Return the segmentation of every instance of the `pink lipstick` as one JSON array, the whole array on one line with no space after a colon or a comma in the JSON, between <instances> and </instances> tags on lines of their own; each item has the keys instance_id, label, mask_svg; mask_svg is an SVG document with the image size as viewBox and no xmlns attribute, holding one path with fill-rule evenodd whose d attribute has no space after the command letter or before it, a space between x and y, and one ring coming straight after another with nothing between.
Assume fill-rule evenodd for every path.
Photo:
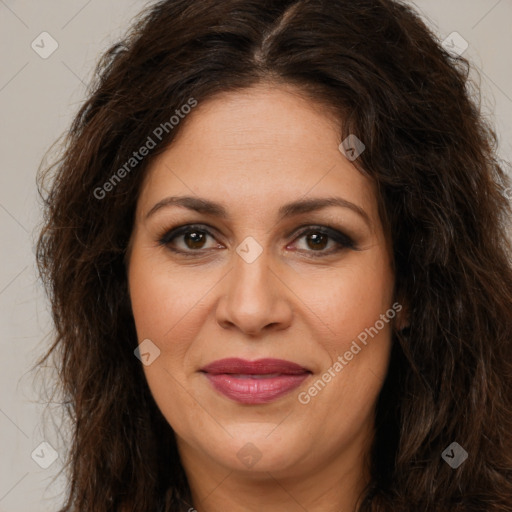
<instances>
[{"instance_id":1,"label":"pink lipstick","mask_svg":"<svg viewBox=\"0 0 512 512\"><path fill-rule=\"evenodd\" d=\"M215 389L226 397L243 404L263 404L268 403L290 392L301 384L311 373L308 369L289 361L278 359L261 359L254 361L250 361L237 358L229 358L212 362L201 369Z\"/></svg>"}]
</instances>

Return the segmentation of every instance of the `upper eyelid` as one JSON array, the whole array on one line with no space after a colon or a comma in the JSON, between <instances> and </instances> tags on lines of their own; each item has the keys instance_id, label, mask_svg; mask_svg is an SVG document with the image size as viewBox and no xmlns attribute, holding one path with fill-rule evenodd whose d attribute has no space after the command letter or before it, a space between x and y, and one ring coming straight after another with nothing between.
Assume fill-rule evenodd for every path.
<instances>
[{"instance_id":1,"label":"upper eyelid","mask_svg":"<svg viewBox=\"0 0 512 512\"><path fill-rule=\"evenodd\" d=\"M169 229L165 231L163 236L175 232L173 236L180 236L184 233L177 233L180 231L186 232L188 230L192 231L194 230L206 232L209 235L213 236L218 230L214 227L207 224L184 224ZM314 224L305 224L295 228L286 236L300 235L311 230L323 231L327 234L331 231L349 238L352 238L337 228L326 225Z\"/></svg>"},{"instance_id":2,"label":"upper eyelid","mask_svg":"<svg viewBox=\"0 0 512 512\"><path fill-rule=\"evenodd\" d=\"M218 231L213 227L206 224L186 224L182 225L179 225L175 227L165 230L163 234L157 238L161 241L167 237L171 234L173 235L171 239L181 236L187 232L195 230L205 232L210 236L214 237L214 233Z\"/></svg>"}]
</instances>

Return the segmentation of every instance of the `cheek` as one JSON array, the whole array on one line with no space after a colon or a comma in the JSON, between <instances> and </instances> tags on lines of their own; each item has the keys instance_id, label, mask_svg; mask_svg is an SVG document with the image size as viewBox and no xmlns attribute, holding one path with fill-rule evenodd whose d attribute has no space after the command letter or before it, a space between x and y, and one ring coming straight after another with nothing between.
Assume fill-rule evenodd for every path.
<instances>
[{"instance_id":1,"label":"cheek","mask_svg":"<svg viewBox=\"0 0 512 512\"><path fill-rule=\"evenodd\" d=\"M148 365L143 366L148 385L159 408L176 431L186 431L191 428L190 421L200 422L202 410L189 392L185 390L184 383L193 366L188 363L194 340L203 321L202 317L204 310L201 306L201 299L207 290L211 288L215 282L206 272L178 272L156 260L154 248L135 247L131 257L128 275L131 304L139 343L147 338L159 348L158 356ZM182 414L185 409L187 414Z\"/></svg>"},{"instance_id":2,"label":"cheek","mask_svg":"<svg viewBox=\"0 0 512 512\"><path fill-rule=\"evenodd\" d=\"M350 349L351 342L378 322L379 331L382 331L382 337L389 337L391 321L382 325L381 316L386 314L392 304L393 282L393 276L385 254L378 251L374 253L370 252L363 257L354 258L351 263L335 272L330 272L314 280L314 285L308 285L303 296L308 297L307 303L318 318L318 331L323 333L319 340L332 359Z\"/></svg>"},{"instance_id":3,"label":"cheek","mask_svg":"<svg viewBox=\"0 0 512 512\"><path fill-rule=\"evenodd\" d=\"M389 261L383 251L369 251L364 255L352 260L338 272L316 282L318 286L309 288L311 309L318 313L317 332L317 350L324 353L322 368L298 397L307 423L321 423L321 434L341 441L343 436L356 437L360 425L371 423L372 410L387 373L391 344L391 327L397 311L393 306L393 289L394 279ZM345 425L346 429L340 432L339 425Z\"/></svg>"},{"instance_id":4,"label":"cheek","mask_svg":"<svg viewBox=\"0 0 512 512\"><path fill-rule=\"evenodd\" d=\"M323 338L323 348L327 354L327 359L321 371L299 397L299 401L303 404L305 416L324 419L324 434L337 439L340 435L337 427L343 423L354 437L357 433L356 426L367 422L386 376L391 346L391 328L399 307L393 307L393 274L385 254L377 251L360 260L350 268L345 268L336 283L335 289L323 300L322 319L329 327L330 335Z\"/></svg>"},{"instance_id":5,"label":"cheek","mask_svg":"<svg viewBox=\"0 0 512 512\"><path fill-rule=\"evenodd\" d=\"M200 324L196 321L191 323L191 317L202 314L201 301L206 291L213 287L216 281L209 272L198 269L193 271L184 271L174 266L162 264L161 258L155 258L155 248L146 250L134 250L129 269L129 284L131 303L139 340L147 337L163 344L172 339L178 344L185 337L173 335L179 332Z\"/></svg>"}]
</instances>

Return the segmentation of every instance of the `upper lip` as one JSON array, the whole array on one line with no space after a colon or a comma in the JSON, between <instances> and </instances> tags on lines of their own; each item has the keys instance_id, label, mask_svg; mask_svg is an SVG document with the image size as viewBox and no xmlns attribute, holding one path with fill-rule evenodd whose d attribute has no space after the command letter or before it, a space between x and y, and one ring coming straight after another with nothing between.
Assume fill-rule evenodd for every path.
<instances>
[{"instance_id":1,"label":"upper lip","mask_svg":"<svg viewBox=\"0 0 512 512\"><path fill-rule=\"evenodd\" d=\"M296 363L281 359L265 358L252 361L236 358L227 358L212 362L201 368L201 371L211 374L236 374L259 375L279 373L278 374L294 375L306 373L311 373L308 369Z\"/></svg>"}]
</instances>

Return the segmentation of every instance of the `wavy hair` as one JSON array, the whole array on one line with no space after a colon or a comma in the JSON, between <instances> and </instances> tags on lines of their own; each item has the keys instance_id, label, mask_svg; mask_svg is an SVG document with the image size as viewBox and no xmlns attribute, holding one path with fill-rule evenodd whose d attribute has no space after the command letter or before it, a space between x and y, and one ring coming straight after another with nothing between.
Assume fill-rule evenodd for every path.
<instances>
[{"instance_id":1,"label":"wavy hair","mask_svg":"<svg viewBox=\"0 0 512 512\"><path fill-rule=\"evenodd\" d=\"M512 249L509 235L511 182L496 152L497 137L481 112L478 88L471 79L468 60L449 54L411 6L392 0L167 0L153 3L137 18L124 38L102 54L89 94L73 121L58 157L37 174L45 215L37 246L38 268L51 302L56 338L40 362L53 356L58 369L58 384L72 427L66 470L69 476L66 502L60 512L178 511L190 508L190 491L178 455L174 434L151 396L140 362L134 356L137 340L127 287L125 257L140 186L148 166L171 142L187 121L164 131L156 148L110 187L104 186L153 132L193 97L200 103L218 94L247 88L259 83L296 85L311 101L329 106L341 121L340 141L355 133L367 147L355 164L377 184L379 211L391 243L396 276L396 299L406 306L409 327L394 333L389 371L377 402L376 433L371 449L371 481L358 503L358 512L439 511L511 512L512 508ZM468 451L468 459L455 471L440 456L453 441Z\"/></svg>"}]
</instances>

